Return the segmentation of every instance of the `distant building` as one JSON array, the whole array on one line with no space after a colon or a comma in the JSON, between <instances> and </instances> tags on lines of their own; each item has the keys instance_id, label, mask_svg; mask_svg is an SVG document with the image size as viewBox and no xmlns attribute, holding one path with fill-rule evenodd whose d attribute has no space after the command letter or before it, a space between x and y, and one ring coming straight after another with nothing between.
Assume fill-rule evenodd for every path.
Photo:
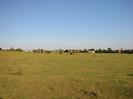
<instances>
[{"instance_id":1,"label":"distant building","mask_svg":"<svg viewBox=\"0 0 133 99\"><path fill-rule=\"evenodd\" d=\"M119 51L119 53L122 53L123 49L121 48Z\"/></svg>"},{"instance_id":2,"label":"distant building","mask_svg":"<svg viewBox=\"0 0 133 99\"><path fill-rule=\"evenodd\" d=\"M87 51L90 53L95 53L95 51Z\"/></svg>"}]
</instances>

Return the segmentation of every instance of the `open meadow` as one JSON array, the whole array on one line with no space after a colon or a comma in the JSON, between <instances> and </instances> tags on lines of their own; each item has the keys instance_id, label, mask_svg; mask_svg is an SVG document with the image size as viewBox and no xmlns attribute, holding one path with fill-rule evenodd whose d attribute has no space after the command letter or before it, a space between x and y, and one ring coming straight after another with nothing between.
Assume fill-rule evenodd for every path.
<instances>
[{"instance_id":1,"label":"open meadow","mask_svg":"<svg viewBox=\"0 0 133 99\"><path fill-rule=\"evenodd\" d=\"M94 53L96 54L84 53L78 53L71 55L68 53L59 54L57 53L52 53L48 54L44 53L33 53L6 51L0 51L0 99L133 99L133 54L102 54Z\"/></svg>"}]
</instances>

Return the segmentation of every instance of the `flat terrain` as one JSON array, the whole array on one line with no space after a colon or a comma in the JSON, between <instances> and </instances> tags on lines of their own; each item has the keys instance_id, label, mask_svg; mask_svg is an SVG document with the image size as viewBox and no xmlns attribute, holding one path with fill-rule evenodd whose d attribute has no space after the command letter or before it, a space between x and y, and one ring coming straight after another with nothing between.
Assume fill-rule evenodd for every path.
<instances>
[{"instance_id":1,"label":"flat terrain","mask_svg":"<svg viewBox=\"0 0 133 99\"><path fill-rule=\"evenodd\" d=\"M9 52L7 51L3 52L1 50L0 55L0 99L133 99L133 54L95 54L83 53L71 55L69 54L65 54L51 53L49 54L17 52Z\"/></svg>"}]
</instances>

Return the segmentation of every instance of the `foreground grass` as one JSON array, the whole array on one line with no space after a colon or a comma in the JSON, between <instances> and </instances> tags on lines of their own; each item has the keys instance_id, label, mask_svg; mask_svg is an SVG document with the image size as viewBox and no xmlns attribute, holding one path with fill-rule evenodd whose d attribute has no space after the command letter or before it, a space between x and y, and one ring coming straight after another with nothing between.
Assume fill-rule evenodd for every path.
<instances>
[{"instance_id":1,"label":"foreground grass","mask_svg":"<svg viewBox=\"0 0 133 99\"><path fill-rule=\"evenodd\" d=\"M76 54L72 55L66 54L53 54L55 53L47 54L32 53L16 52L0 52L0 98L5 99L133 99L133 55L123 54Z\"/></svg>"}]
</instances>

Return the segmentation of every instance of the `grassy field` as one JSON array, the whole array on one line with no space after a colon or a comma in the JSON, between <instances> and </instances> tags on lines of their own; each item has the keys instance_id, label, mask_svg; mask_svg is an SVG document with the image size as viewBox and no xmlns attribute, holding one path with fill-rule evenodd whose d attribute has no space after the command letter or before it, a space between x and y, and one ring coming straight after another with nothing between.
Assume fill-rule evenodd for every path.
<instances>
[{"instance_id":1,"label":"grassy field","mask_svg":"<svg viewBox=\"0 0 133 99\"><path fill-rule=\"evenodd\" d=\"M76 54L72 55L68 54L61 54L53 53L47 54L35 53L13 52L9 52L0 52L0 99L133 99L133 55L125 54L88 54L90 53L82 54Z\"/></svg>"}]
</instances>

